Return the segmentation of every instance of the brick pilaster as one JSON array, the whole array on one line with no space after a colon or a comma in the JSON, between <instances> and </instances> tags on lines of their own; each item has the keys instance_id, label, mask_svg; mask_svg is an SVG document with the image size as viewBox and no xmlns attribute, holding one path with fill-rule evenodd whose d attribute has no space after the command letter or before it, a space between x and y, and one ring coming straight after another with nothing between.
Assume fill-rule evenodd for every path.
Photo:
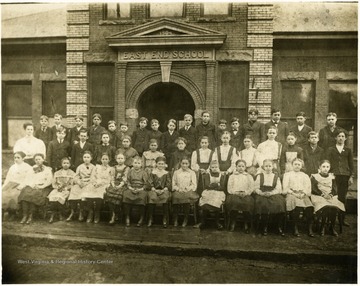
<instances>
[{"instance_id":1,"label":"brick pilaster","mask_svg":"<svg viewBox=\"0 0 360 286\"><path fill-rule=\"evenodd\" d=\"M205 61L206 65L206 110L208 110L211 114L212 118L217 118L217 99L215 83L216 83L216 61Z\"/></svg>"},{"instance_id":2,"label":"brick pilaster","mask_svg":"<svg viewBox=\"0 0 360 286\"><path fill-rule=\"evenodd\" d=\"M125 62L119 62L115 64L115 120L116 122L120 122L125 120L126 106L126 71L127 63Z\"/></svg>"}]
</instances>

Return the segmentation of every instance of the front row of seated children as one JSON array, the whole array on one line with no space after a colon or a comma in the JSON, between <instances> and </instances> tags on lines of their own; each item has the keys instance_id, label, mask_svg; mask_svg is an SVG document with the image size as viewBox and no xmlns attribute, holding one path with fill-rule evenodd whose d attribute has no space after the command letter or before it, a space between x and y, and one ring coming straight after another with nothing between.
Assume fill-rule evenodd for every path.
<instances>
[{"instance_id":1,"label":"front row of seated children","mask_svg":"<svg viewBox=\"0 0 360 286\"><path fill-rule=\"evenodd\" d=\"M345 212L344 204L337 199L333 174L329 174L330 164L327 160L321 161L318 174L312 174L310 178L301 171L304 162L296 157L292 162L292 171L285 173L282 185L278 174L274 171L274 161L269 159L263 161L262 171L254 179L247 171L247 162L242 159L236 160L234 172L228 177L225 173L231 164L224 167L215 159L209 165L209 170L198 175L190 168L190 159L186 156L179 161L180 168L174 171L172 178L170 172L166 171L166 160L164 156L160 156L155 159L155 164L151 170L144 170L143 161L140 157L133 158L133 168L129 168L125 163L125 156L120 152L115 155L116 165L113 167L109 166L110 156L105 152L101 157L101 164L91 165L92 155L89 151L84 151L83 162L74 173L70 168L69 158L62 158L61 163L62 168L52 176L51 168L44 165L44 157L41 153L34 156L35 164L32 168L22 161L25 156L24 152L16 152L14 156L15 163L10 169L3 187L3 210L13 214L21 203L23 216L21 223L31 223L36 208L44 207L48 199L51 213L49 222L54 222L54 215L58 213L61 221L66 201L68 201L71 211L67 221L71 221L78 211L78 221L85 221L85 210L87 214L86 221L98 223L100 219L100 212L104 201L108 204L111 214L110 224L114 224L121 207L124 209L126 226L130 226L130 213L132 208L137 207L140 215L136 226L141 226L144 222L146 205L148 212L148 226L152 226L154 207L159 204L163 206L163 227L169 225L169 203L172 207L174 226L178 226L178 216L181 207L184 214L182 226L187 226L190 206L199 200L200 214L200 223L193 227L203 228L209 212L214 212L217 229L224 228L220 223L220 212L223 206L230 220L229 231L234 231L238 212L244 213L245 223L245 232L249 233L252 217L261 227L263 235L267 235L270 220L274 220L277 224L279 235L284 235L283 230L286 212L289 212L293 222L293 234L299 236L298 222L302 210L307 222L309 236L314 237L312 228L314 213L321 218L321 235L325 235L325 221L329 222L331 235L338 235L334 228L337 212ZM220 148L213 153L213 158L223 160ZM193 164L199 164L198 160L193 160ZM199 169L207 167L200 164ZM198 182L202 187L198 189Z\"/></svg>"}]
</instances>

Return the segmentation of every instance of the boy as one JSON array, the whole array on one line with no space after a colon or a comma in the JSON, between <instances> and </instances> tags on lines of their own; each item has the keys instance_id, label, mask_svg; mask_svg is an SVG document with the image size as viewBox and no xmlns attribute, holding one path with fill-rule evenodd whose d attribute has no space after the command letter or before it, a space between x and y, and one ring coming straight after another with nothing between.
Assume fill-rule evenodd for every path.
<instances>
[{"instance_id":1,"label":"boy","mask_svg":"<svg viewBox=\"0 0 360 286\"><path fill-rule=\"evenodd\" d=\"M318 136L318 132L312 131L308 133L308 144L304 147L303 152L304 159L305 171L309 176L312 174L317 174L320 163L324 158L324 150L320 147L318 145L319 140Z\"/></svg>"},{"instance_id":2,"label":"boy","mask_svg":"<svg viewBox=\"0 0 360 286\"><path fill-rule=\"evenodd\" d=\"M36 129L34 136L39 139L43 141L46 147L46 149L50 141L52 141L53 134L52 133L52 129L48 127L49 119L47 116L43 115L40 118L40 127L37 131Z\"/></svg>"},{"instance_id":3,"label":"boy","mask_svg":"<svg viewBox=\"0 0 360 286\"><path fill-rule=\"evenodd\" d=\"M133 132L132 140L134 149L138 152L139 156L141 157L144 151L148 149L149 136L149 132L146 128L148 121L148 119L142 116L139 120L139 128Z\"/></svg>"},{"instance_id":4,"label":"boy","mask_svg":"<svg viewBox=\"0 0 360 286\"><path fill-rule=\"evenodd\" d=\"M230 145L236 148L237 151L240 151L243 143L243 135L242 131L239 130L240 125L239 120L237 117L233 117L231 121L231 134Z\"/></svg>"},{"instance_id":5,"label":"boy","mask_svg":"<svg viewBox=\"0 0 360 286\"><path fill-rule=\"evenodd\" d=\"M224 119L220 119L218 123L218 127L217 128L215 137L216 139L216 147L221 145L222 144L221 137L224 131L227 131L227 121Z\"/></svg>"},{"instance_id":6,"label":"boy","mask_svg":"<svg viewBox=\"0 0 360 286\"><path fill-rule=\"evenodd\" d=\"M210 113L207 111L203 111L201 115L201 120L202 122L198 125L196 126L197 138L197 142L199 142L200 138L203 136L207 136L209 139L209 148L211 149L215 148L216 142L215 126L211 123L210 122Z\"/></svg>"},{"instance_id":7,"label":"boy","mask_svg":"<svg viewBox=\"0 0 360 286\"><path fill-rule=\"evenodd\" d=\"M66 139L67 132L67 128L63 125L61 123L62 119L62 115L58 114L55 114L54 117L54 125L55 126L51 127L52 133L52 140L56 140L57 139L57 135L56 134L58 129L59 131L61 127L62 128L65 130L65 137Z\"/></svg>"},{"instance_id":8,"label":"boy","mask_svg":"<svg viewBox=\"0 0 360 286\"><path fill-rule=\"evenodd\" d=\"M326 154L326 158L330 161L331 167L331 171L335 176L335 181L337 188L338 196L338 200L342 202L346 206L346 197L349 187L353 182L354 173L353 156L351 149L345 146L345 142L348 136L347 131L343 130L339 130L335 136L336 141L336 145L328 148ZM344 215L342 219L342 224L349 227L349 224L344 221Z\"/></svg>"},{"instance_id":9,"label":"boy","mask_svg":"<svg viewBox=\"0 0 360 286\"><path fill-rule=\"evenodd\" d=\"M116 126L116 122L114 120L110 120L108 123L108 131L110 138L109 144L113 146L117 149L117 148L121 147L121 141L122 137L121 132L118 131Z\"/></svg>"},{"instance_id":10,"label":"boy","mask_svg":"<svg viewBox=\"0 0 360 286\"><path fill-rule=\"evenodd\" d=\"M130 134L128 134L128 123L126 122L120 122L119 126L120 130L120 139L119 146L118 148L122 147L122 140L123 140L125 136L130 136Z\"/></svg>"},{"instance_id":11,"label":"boy","mask_svg":"<svg viewBox=\"0 0 360 286\"><path fill-rule=\"evenodd\" d=\"M188 114L185 114L184 117L185 126L179 130L180 137L181 137L185 138L187 142L186 149L187 150L191 153L190 154L196 149L197 145L196 129L192 126L193 119L192 115Z\"/></svg>"},{"instance_id":12,"label":"boy","mask_svg":"<svg viewBox=\"0 0 360 286\"><path fill-rule=\"evenodd\" d=\"M70 155L70 144L69 142L65 140L66 133L66 129L61 127L56 131L56 135L57 139L51 141L48 146L47 153L47 160L49 164L53 171L54 173L62 168L61 163L61 159L65 157L69 157Z\"/></svg>"},{"instance_id":13,"label":"boy","mask_svg":"<svg viewBox=\"0 0 360 286\"><path fill-rule=\"evenodd\" d=\"M296 119L297 125L292 128L291 128L290 132L291 131L296 135L297 139L297 145L302 148L303 148L309 144L307 144L308 140L308 135L312 130L312 128L305 124L306 118L305 112L300 112L296 114Z\"/></svg>"},{"instance_id":14,"label":"boy","mask_svg":"<svg viewBox=\"0 0 360 286\"><path fill-rule=\"evenodd\" d=\"M69 130L68 137L70 145L70 146L74 146L77 142L78 143L79 138L80 130L84 128L83 126L84 120L81 116L77 116L73 119L75 119L75 126Z\"/></svg>"},{"instance_id":15,"label":"boy","mask_svg":"<svg viewBox=\"0 0 360 286\"><path fill-rule=\"evenodd\" d=\"M100 114L99 113L95 113L92 117L93 124L89 129L88 135L89 137L88 142L94 145L102 143L101 142L101 134L104 132L106 132L106 129L100 125L102 118Z\"/></svg>"},{"instance_id":16,"label":"boy","mask_svg":"<svg viewBox=\"0 0 360 286\"><path fill-rule=\"evenodd\" d=\"M161 133L158 129L160 125L159 126L159 121L156 119L152 119L150 124L151 126L151 131L149 131L149 143L151 139L155 139L157 142L159 146L160 144L160 143L162 132Z\"/></svg>"},{"instance_id":17,"label":"boy","mask_svg":"<svg viewBox=\"0 0 360 286\"><path fill-rule=\"evenodd\" d=\"M271 121L265 124L265 129L266 133L271 126L275 126L277 129L277 136L275 140L279 142L283 145L286 143L286 139L289 133L288 123L280 121L281 117L281 113L279 109L272 109L271 112Z\"/></svg>"},{"instance_id":18,"label":"boy","mask_svg":"<svg viewBox=\"0 0 360 286\"><path fill-rule=\"evenodd\" d=\"M323 148L325 153L326 152L328 148L336 145L336 134L343 128L336 126L337 118L337 114L333 112L331 112L327 114L326 118L327 122L327 126L326 126L319 131L319 146Z\"/></svg>"},{"instance_id":19,"label":"boy","mask_svg":"<svg viewBox=\"0 0 360 286\"><path fill-rule=\"evenodd\" d=\"M89 151L89 152L93 153L93 146L92 144L87 142L88 138L88 131L85 129L81 129L79 132L78 142L73 146L71 154L71 165L73 170L76 171L77 167L83 163L83 156L85 151Z\"/></svg>"},{"instance_id":20,"label":"boy","mask_svg":"<svg viewBox=\"0 0 360 286\"><path fill-rule=\"evenodd\" d=\"M259 113L257 109L253 108L249 110L248 115L248 122L243 125L243 129L244 137L247 135L251 135L255 148L261 143L265 141L266 137L265 124L262 123L257 121Z\"/></svg>"},{"instance_id":21,"label":"boy","mask_svg":"<svg viewBox=\"0 0 360 286\"><path fill-rule=\"evenodd\" d=\"M116 148L113 146L109 144L110 138L110 134L106 131L104 131L101 135L101 144L95 146L94 155L94 164L98 164L101 165L102 163L101 159L103 154L106 153L108 154L110 162L109 163L110 166L114 166L116 164L115 162L115 158Z\"/></svg>"}]
</instances>

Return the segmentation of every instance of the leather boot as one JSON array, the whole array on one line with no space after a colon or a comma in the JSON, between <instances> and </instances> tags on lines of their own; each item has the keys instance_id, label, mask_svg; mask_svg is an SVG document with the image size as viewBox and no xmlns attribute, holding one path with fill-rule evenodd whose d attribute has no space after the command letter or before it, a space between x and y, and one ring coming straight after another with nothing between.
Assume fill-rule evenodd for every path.
<instances>
[{"instance_id":1,"label":"leather boot","mask_svg":"<svg viewBox=\"0 0 360 286\"><path fill-rule=\"evenodd\" d=\"M81 222L85 221L84 220L84 215L83 210L80 210L79 215L78 221L79 220Z\"/></svg>"},{"instance_id":2,"label":"leather boot","mask_svg":"<svg viewBox=\"0 0 360 286\"><path fill-rule=\"evenodd\" d=\"M115 222L115 212L112 212L112 216L110 222L109 220L109 224L114 224Z\"/></svg>"},{"instance_id":3,"label":"leather boot","mask_svg":"<svg viewBox=\"0 0 360 286\"><path fill-rule=\"evenodd\" d=\"M330 232L333 236L338 237L338 234L335 229L333 223L330 227Z\"/></svg>"},{"instance_id":4,"label":"leather boot","mask_svg":"<svg viewBox=\"0 0 360 286\"><path fill-rule=\"evenodd\" d=\"M96 210L95 212L94 219L94 223L97 224L99 223L100 219L100 211Z\"/></svg>"},{"instance_id":5,"label":"leather boot","mask_svg":"<svg viewBox=\"0 0 360 286\"><path fill-rule=\"evenodd\" d=\"M26 224L30 224L31 223L33 218L33 214L31 212L26 222Z\"/></svg>"},{"instance_id":6,"label":"leather boot","mask_svg":"<svg viewBox=\"0 0 360 286\"><path fill-rule=\"evenodd\" d=\"M67 222L71 221L74 215L74 210L71 210L71 212L67 219L66 220Z\"/></svg>"},{"instance_id":7,"label":"leather boot","mask_svg":"<svg viewBox=\"0 0 360 286\"><path fill-rule=\"evenodd\" d=\"M21 218L23 219L19 222L22 224L25 224L27 220L27 215L25 215Z\"/></svg>"},{"instance_id":8,"label":"leather boot","mask_svg":"<svg viewBox=\"0 0 360 286\"><path fill-rule=\"evenodd\" d=\"M300 234L299 233L297 224L295 224L294 227L294 236L299 237L300 237Z\"/></svg>"},{"instance_id":9,"label":"leather boot","mask_svg":"<svg viewBox=\"0 0 360 286\"><path fill-rule=\"evenodd\" d=\"M93 222L93 215L94 213L92 209L91 208L88 212L88 214L86 222L89 223Z\"/></svg>"},{"instance_id":10,"label":"leather boot","mask_svg":"<svg viewBox=\"0 0 360 286\"><path fill-rule=\"evenodd\" d=\"M314 234L312 229L313 227L313 223L309 223L308 230L308 234L310 237L314 237Z\"/></svg>"},{"instance_id":11,"label":"leather boot","mask_svg":"<svg viewBox=\"0 0 360 286\"><path fill-rule=\"evenodd\" d=\"M54 219L54 217L55 213L53 211L50 216L49 223L53 223Z\"/></svg>"}]
</instances>

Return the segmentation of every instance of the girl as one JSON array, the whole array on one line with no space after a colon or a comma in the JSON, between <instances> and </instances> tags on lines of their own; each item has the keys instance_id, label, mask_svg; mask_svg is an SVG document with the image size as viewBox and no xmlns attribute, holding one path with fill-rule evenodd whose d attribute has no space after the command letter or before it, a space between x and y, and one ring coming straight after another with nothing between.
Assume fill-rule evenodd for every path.
<instances>
[{"instance_id":1,"label":"girl","mask_svg":"<svg viewBox=\"0 0 360 286\"><path fill-rule=\"evenodd\" d=\"M299 235L298 227L298 223L300 218L300 211L303 210L307 221L308 227L308 235L313 238L314 236L312 229L314 208L310 200L311 190L311 185L310 178L304 173L300 171L303 167L303 162L300 158L295 158L292 163L292 167L293 171L287 172L284 174L283 181L283 191L286 195L286 209L291 212L291 216L294 223L294 235L298 237Z\"/></svg>"},{"instance_id":2,"label":"girl","mask_svg":"<svg viewBox=\"0 0 360 286\"><path fill-rule=\"evenodd\" d=\"M267 137L269 138L265 141L259 144L257 149L258 153L258 158L260 167L262 165L265 159L270 159L271 161L272 159L274 172L280 174L280 169L279 162L281 154L282 146L283 145L279 142L275 141L275 139L277 135L277 128L274 126L270 126L267 132ZM261 168L260 171L262 171Z\"/></svg>"},{"instance_id":3,"label":"girl","mask_svg":"<svg viewBox=\"0 0 360 286\"><path fill-rule=\"evenodd\" d=\"M35 164L32 170L29 175L25 180L26 181L25 186L22 190L17 200L22 204L23 217L20 223L25 224L23 223L30 224L33 218L33 214L37 206L45 206L46 202L46 198L51 190L50 186L52 182L52 173L51 168L43 165L44 161L44 154L35 154L34 156Z\"/></svg>"},{"instance_id":4,"label":"girl","mask_svg":"<svg viewBox=\"0 0 360 286\"><path fill-rule=\"evenodd\" d=\"M251 135L246 135L243 141L245 148L238 153L239 155L239 159L245 160L246 164L246 172L254 177L256 176L257 170L256 165L257 167L257 158L256 153L257 155L257 150L253 147L253 143Z\"/></svg>"},{"instance_id":5,"label":"girl","mask_svg":"<svg viewBox=\"0 0 360 286\"><path fill-rule=\"evenodd\" d=\"M171 156L169 170L172 172L180 168L180 162L182 158L186 157L190 158L191 157L191 153L187 150L186 149L187 140L186 139L182 137L178 137L175 141L176 147L177 145L177 150L175 150Z\"/></svg>"},{"instance_id":6,"label":"girl","mask_svg":"<svg viewBox=\"0 0 360 286\"><path fill-rule=\"evenodd\" d=\"M335 176L329 172L331 167L329 160L325 160L320 163L319 168L319 173L311 175L311 181L312 189L311 200L314 206L315 214L321 217L321 230L320 235L323 236L325 235L325 225L326 221L330 221L330 231L334 236L338 236L338 234L334 228L335 223L337 214L340 211L345 212L345 207L343 203L338 200L338 198L335 187Z\"/></svg>"},{"instance_id":7,"label":"girl","mask_svg":"<svg viewBox=\"0 0 360 286\"><path fill-rule=\"evenodd\" d=\"M83 191L87 188L90 183L90 179L94 171L95 167L91 162L92 158L92 155L90 151L84 151L83 158L83 163L77 167L76 172L74 179L74 185L71 189L70 194L68 199L69 205L70 203L71 212L69 216L65 221L71 221L74 215L76 210L79 205L79 216L78 221L84 221L84 215L83 211L86 205L86 201L82 199L82 195Z\"/></svg>"},{"instance_id":8,"label":"girl","mask_svg":"<svg viewBox=\"0 0 360 286\"><path fill-rule=\"evenodd\" d=\"M154 168L150 174L149 179L149 186L151 189L148 193L148 227L152 226L153 216L153 212L156 204L163 204L163 227L166 228L168 223L169 217L168 202L170 197L171 181L170 173L165 170L166 166L166 158L162 156L156 158L156 168Z\"/></svg>"},{"instance_id":9,"label":"girl","mask_svg":"<svg viewBox=\"0 0 360 286\"><path fill-rule=\"evenodd\" d=\"M110 139L110 134L106 131L101 134L101 144L94 146L94 163L97 164L101 164L102 162L101 158L104 153L107 153L110 160L109 165L111 166L115 165L115 160L116 148L109 143Z\"/></svg>"},{"instance_id":10,"label":"girl","mask_svg":"<svg viewBox=\"0 0 360 286\"><path fill-rule=\"evenodd\" d=\"M290 132L286 139L287 143L282 149L281 155L280 158L280 163L282 175L286 172L292 171L294 169L292 168L293 164L292 163L295 158L299 158L303 161L303 149L294 144L296 144L297 137L296 136L293 132Z\"/></svg>"},{"instance_id":11,"label":"girl","mask_svg":"<svg viewBox=\"0 0 360 286\"><path fill-rule=\"evenodd\" d=\"M245 223L244 227L247 234L250 230L249 228L251 224L252 219L252 215L254 211L254 200L251 195L254 190L254 181L252 176L246 172L246 161L240 159L236 161L236 171L229 177L228 186L228 195L226 199L225 206L230 218L230 231L234 231L238 212L241 211L244 213L245 219Z\"/></svg>"},{"instance_id":12,"label":"girl","mask_svg":"<svg viewBox=\"0 0 360 286\"><path fill-rule=\"evenodd\" d=\"M211 211L215 212L215 222L218 230L223 229L223 225L220 224L220 213L221 207L225 201L225 176L220 173L219 165L217 161L212 161L210 164L210 171L206 173L203 177L204 183L203 182L204 188L199 201L200 211L200 223L194 226L196 228L201 228L205 223L207 215Z\"/></svg>"},{"instance_id":13,"label":"girl","mask_svg":"<svg viewBox=\"0 0 360 286\"><path fill-rule=\"evenodd\" d=\"M10 168L7 174L6 178L2 187L2 207L3 211L7 211L9 216L15 215L18 208L18 197L20 193L21 189L22 189L26 186L23 184L24 180L32 170L31 166L23 161L26 155L23 151L19 151L14 154L14 164Z\"/></svg>"},{"instance_id":14,"label":"girl","mask_svg":"<svg viewBox=\"0 0 360 286\"><path fill-rule=\"evenodd\" d=\"M144 152L142 157L144 169L150 174L156 164L155 160L159 157L165 155L161 152L157 151L158 145L158 143L156 139L150 139L149 144L149 151L146 151Z\"/></svg>"},{"instance_id":15,"label":"girl","mask_svg":"<svg viewBox=\"0 0 360 286\"><path fill-rule=\"evenodd\" d=\"M93 144L94 146L101 143L101 134L106 131L106 129L100 125L102 118L100 114L99 113L95 113L92 117L93 124L89 129L89 140L88 138L89 143Z\"/></svg>"},{"instance_id":16,"label":"girl","mask_svg":"<svg viewBox=\"0 0 360 286\"><path fill-rule=\"evenodd\" d=\"M52 186L55 189L48 195L49 203L49 208L51 211L51 215L49 223L53 222L56 211L59 215L59 218L62 222L63 218L62 214L64 207L64 205L69 195L75 174L70 168L70 158L64 157L61 161L62 169L56 172L55 172L53 181Z\"/></svg>"},{"instance_id":17,"label":"girl","mask_svg":"<svg viewBox=\"0 0 360 286\"><path fill-rule=\"evenodd\" d=\"M115 222L116 215L119 210L118 210L121 206L123 198L123 193L127 180L127 176L129 169L129 167L125 165L125 157L122 153L118 153L115 157L117 163L114 167L115 175L114 186L111 186L106 189L105 200L108 204L112 215L109 224L114 224Z\"/></svg>"},{"instance_id":18,"label":"girl","mask_svg":"<svg viewBox=\"0 0 360 286\"><path fill-rule=\"evenodd\" d=\"M274 163L272 159L265 159L262 164L263 172L259 173L256 178L255 183L255 213L257 217L257 221L261 223L263 231L263 235L266 236L268 231L268 226L270 215L275 215L275 220L277 220L278 231L281 236L285 236L282 228L284 224L286 208L285 198L282 195L282 189L280 179L277 173L273 173Z\"/></svg>"},{"instance_id":19,"label":"girl","mask_svg":"<svg viewBox=\"0 0 360 286\"><path fill-rule=\"evenodd\" d=\"M122 153L125 157L125 165L126 165L131 168L133 164L133 159L138 156L139 156L137 151L133 148L131 146L131 137L127 135L125 135L122 140L122 148L120 148L115 152L118 153Z\"/></svg>"},{"instance_id":20,"label":"girl","mask_svg":"<svg viewBox=\"0 0 360 286\"><path fill-rule=\"evenodd\" d=\"M163 133L161 137L161 141L160 148L165 155L167 162L168 166L170 166L170 161L172 153L176 150L176 145L175 141L179 136L179 132L175 131L176 125L176 120L172 119L169 119L167 127L168 127L168 131Z\"/></svg>"},{"instance_id":21,"label":"girl","mask_svg":"<svg viewBox=\"0 0 360 286\"><path fill-rule=\"evenodd\" d=\"M224 131L221 137L222 143L223 144L216 148L215 149L212 160L216 160L220 163L219 164L220 171L226 175L232 173L235 168L235 163L237 159L236 151L236 147L230 146L229 142L230 142L231 135L228 131Z\"/></svg>"},{"instance_id":22,"label":"girl","mask_svg":"<svg viewBox=\"0 0 360 286\"><path fill-rule=\"evenodd\" d=\"M182 205L184 209L184 219L182 224L183 228L187 226L189 212L190 210L190 203L193 203L197 201L199 197L196 191L197 186L196 175L194 171L189 168L190 162L188 158L184 158L180 161L181 165L181 168L175 171L173 175L172 182L172 200L174 220L174 227L178 226L178 221L179 205Z\"/></svg>"},{"instance_id":23,"label":"girl","mask_svg":"<svg viewBox=\"0 0 360 286\"><path fill-rule=\"evenodd\" d=\"M142 156L143 152L148 149L149 136L149 132L146 128L146 127L148 123L148 119L142 116L139 120L139 128L133 132L132 140L133 142L134 149L138 152L139 156Z\"/></svg>"},{"instance_id":24,"label":"girl","mask_svg":"<svg viewBox=\"0 0 360 286\"><path fill-rule=\"evenodd\" d=\"M90 179L90 184L86 186L82 193L82 198L86 198L86 205L88 212L87 221L85 222L90 223L94 221L95 224L99 223L100 217L100 212L102 205L105 191L109 187L113 187L115 175L114 168L109 166L110 159L108 153L104 153L101 157L101 165L96 165Z\"/></svg>"},{"instance_id":25,"label":"girl","mask_svg":"<svg viewBox=\"0 0 360 286\"><path fill-rule=\"evenodd\" d=\"M147 199L148 178L148 174L142 167L142 159L138 156L133 159L133 168L128 172L127 179L127 187L124 191L123 197L124 209L126 216L126 226L129 227L130 225L130 207L135 205L139 207L140 218L137 224L138 227L142 226L144 218L145 211L145 207Z\"/></svg>"}]
</instances>

